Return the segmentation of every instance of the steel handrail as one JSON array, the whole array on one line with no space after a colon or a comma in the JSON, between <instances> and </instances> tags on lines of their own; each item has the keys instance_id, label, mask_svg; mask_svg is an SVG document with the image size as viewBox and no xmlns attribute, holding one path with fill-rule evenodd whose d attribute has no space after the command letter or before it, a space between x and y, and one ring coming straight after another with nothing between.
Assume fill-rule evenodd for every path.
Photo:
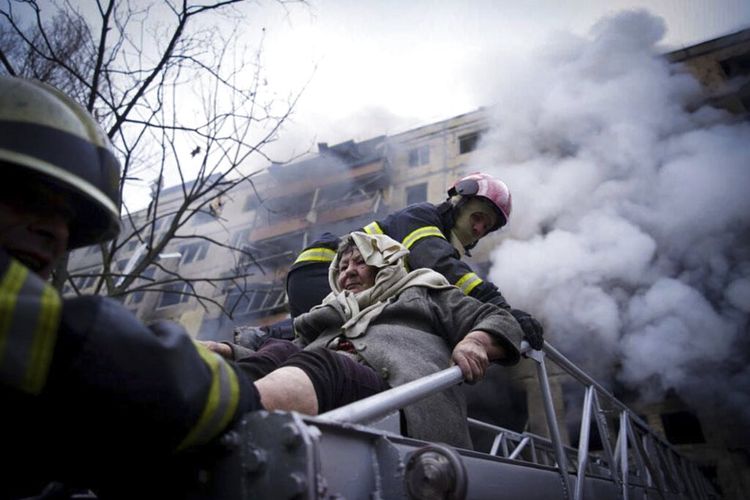
<instances>
[{"instance_id":1,"label":"steel handrail","mask_svg":"<svg viewBox=\"0 0 750 500\"><path fill-rule=\"evenodd\" d=\"M436 373L404 384L350 404L319 415L318 419L340 422L344 422L364 424L373 421L420 400L428 396L442 391L463 381L461 369L456 365Z\"/></svg>"},{"instance_id":2,"label":"steel handrail","mask_svg":"<svg viewBox=\"0 0 750 500\"><path fill-rule=\"evenodd\" d=\"M582 498L582 480L576 477L575 485L571 485L566 451L572 448L563 445L552 400L544 358L549 359L584 386L587 396L584 410L586 430L592 421L592 413L601 413L598 401L600 397L620 413L620 433L614 454L609 448L609 436L601 436L605 448L613 482L621 484L625 496L631 478L628 466L628 434L633 432L633 424L647 433L655 445L660 445L672 457L677 458L684 464L685 460L666 440L654 432L644 421L600 384L579 368L546 341L541 351L533 351L525 341L521 343L521 353L537 363L537 370L552 447L561 479L564 498ZM373 422L402 408L462 382L463 377L459 366L453 366L441 371L319 415L317 419L341 423L364 424ZM582 441L578 448L578 460L572 460L578 476L584 475L588 460L588 432L582 429ZM643 457L637 456L638 465L653 475L652 464L645 468L642 462ZM665 486L664 482L656 480L656 488L662 492ZM644 453L640 446L634 453ZM515 459L522 450L518 449L514 454ZM631 439L637 437L631 434Z\"/></svg>"}]
</instances>

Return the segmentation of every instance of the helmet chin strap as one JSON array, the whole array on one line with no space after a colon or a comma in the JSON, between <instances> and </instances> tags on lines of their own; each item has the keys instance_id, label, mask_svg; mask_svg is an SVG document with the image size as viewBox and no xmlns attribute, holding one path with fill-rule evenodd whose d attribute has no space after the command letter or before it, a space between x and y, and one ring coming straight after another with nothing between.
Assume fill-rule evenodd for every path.
<instances>
[{"instance_id":1,"label":"helmet chin strap","mask_svg":"<svg viewBox=\"0 0 750 500\"><path fill-rule=\"evenodd\" d=\"M450 241L452 245L459 253L460 257L467 255L467 250L456 233L455 229L450 231Z\"/></svg>"}]
</instances>

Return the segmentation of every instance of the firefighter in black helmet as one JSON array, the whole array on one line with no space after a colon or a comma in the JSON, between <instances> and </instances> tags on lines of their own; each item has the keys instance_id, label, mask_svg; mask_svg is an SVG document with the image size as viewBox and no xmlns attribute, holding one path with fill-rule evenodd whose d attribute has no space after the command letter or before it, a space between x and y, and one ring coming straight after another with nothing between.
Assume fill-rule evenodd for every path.
<instances>
[{"instance_id":1,"label":"firefighter in black helmet","mask_svg":"<svg viewBox=\"0 0 750 500\"><path fill-rule=\"evenodd\" d=\"M0 351L0 389L3 405L0 420L0 442L5 465L0 488L0 498L29 497L47 487L46 495L65 498L62 483L126 497L129 490L169 476L170 462L221 434L244 411L261 408L257 390L236 368L192 341L179 325L164 322L147 328L117 302L99 296L64 300L45 282L59 257L67 250L111 239L119 232L119 166L107 136L89 114L66 95L43 83L0 75Z\"/></svg>"}]
</instances>

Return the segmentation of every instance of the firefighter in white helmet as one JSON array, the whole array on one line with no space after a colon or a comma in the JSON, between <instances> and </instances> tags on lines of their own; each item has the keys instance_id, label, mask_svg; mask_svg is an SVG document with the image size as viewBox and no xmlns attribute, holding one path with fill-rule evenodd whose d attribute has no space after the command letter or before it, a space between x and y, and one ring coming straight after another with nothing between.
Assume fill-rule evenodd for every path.
<instances>
[{"instance_id":1,"label":"firefighter in white helmet","mask_svg":"<svg viewBox=\"0 0 750 500\"><path fill-rule=\"evenodd\" d=\"M111 239L119 232L119 166L107 136L89 114L66 95L43 83L0 75L0 331L0 389L3 405L0 430L5 467L0 487L0 498L30 497L46 487L46 496L65 498L64 484L115 492L125 498L129 490L169 476L171 462L183 451L208 442L234 422L240 413L261 407L257 391L241 372L201 346L197 346L179 325L164 322L147 328L118 302L98 296L63 300L46 281L58 260L67 250ZM177 490L169 489L170 497L180 496Z\"/></svg>"},{"instance_id":2,"label":"firefighter in white helmet","mask_svg":"<svg viewBox=\"0 0 750 500\"><path fill-rule=\"evenodd\" d=\"M511 308L495 284L481 278L460 258L474 248L480 239L508 223L512 209L512 196L505 183L485 173L473 173L458 180L448 191L448 199L437 206L428 202L413 204L391 214L382 220L372 222L363 228L366 233L387 235L403 244L410 252L407 261L410 269L429 268L439 272L467 295L509 310L522 327L525 338L535 350L543 347L543 327L536 319L522 310ZM287 277L287 290L291 316L296 317L321 302L330 291L328 284L328 269L339 243L338 235L326 233L301 252L291 267ZM267 337L292 338L291 322L287 321L266 327L239 327L235 332L235 343L256 349ZM237 345L225 343L228 347L210 343L211 348L228 355L239 356Z\"/></svg>"}]
</instances>

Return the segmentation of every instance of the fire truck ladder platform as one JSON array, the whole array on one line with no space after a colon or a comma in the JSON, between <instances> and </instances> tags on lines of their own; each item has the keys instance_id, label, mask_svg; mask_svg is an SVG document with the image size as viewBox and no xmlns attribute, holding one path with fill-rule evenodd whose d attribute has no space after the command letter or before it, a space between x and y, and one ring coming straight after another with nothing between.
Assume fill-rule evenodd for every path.
<instances>
[{"instance_id":1,"label":"fire truck ladder platform","mask_svg":"<svg viewBox=\"0 0 750 500\"><path fill-rule=\"evenodd\" d=\"M247 414L233 430L223 436L222 443L231 451L212 471L213 498L264 499L472 499L597 499L714 499L720 496L699 470L608 391L547 343L541 352L524 347L525 356L535 363L550 438L526 432L518 433L469 418L469 425L494 434L494 441L488 453L412 439L399 434L399 409L463 381L460 369L455 366L313 418L292 412L255 412ZM545 362L551 361L583 386L584 400L580 415L580 430L578 448L565 445L561 439ZM592 426L600 435L601 451L590 451Z\"/></svg>"}]
</instances>

